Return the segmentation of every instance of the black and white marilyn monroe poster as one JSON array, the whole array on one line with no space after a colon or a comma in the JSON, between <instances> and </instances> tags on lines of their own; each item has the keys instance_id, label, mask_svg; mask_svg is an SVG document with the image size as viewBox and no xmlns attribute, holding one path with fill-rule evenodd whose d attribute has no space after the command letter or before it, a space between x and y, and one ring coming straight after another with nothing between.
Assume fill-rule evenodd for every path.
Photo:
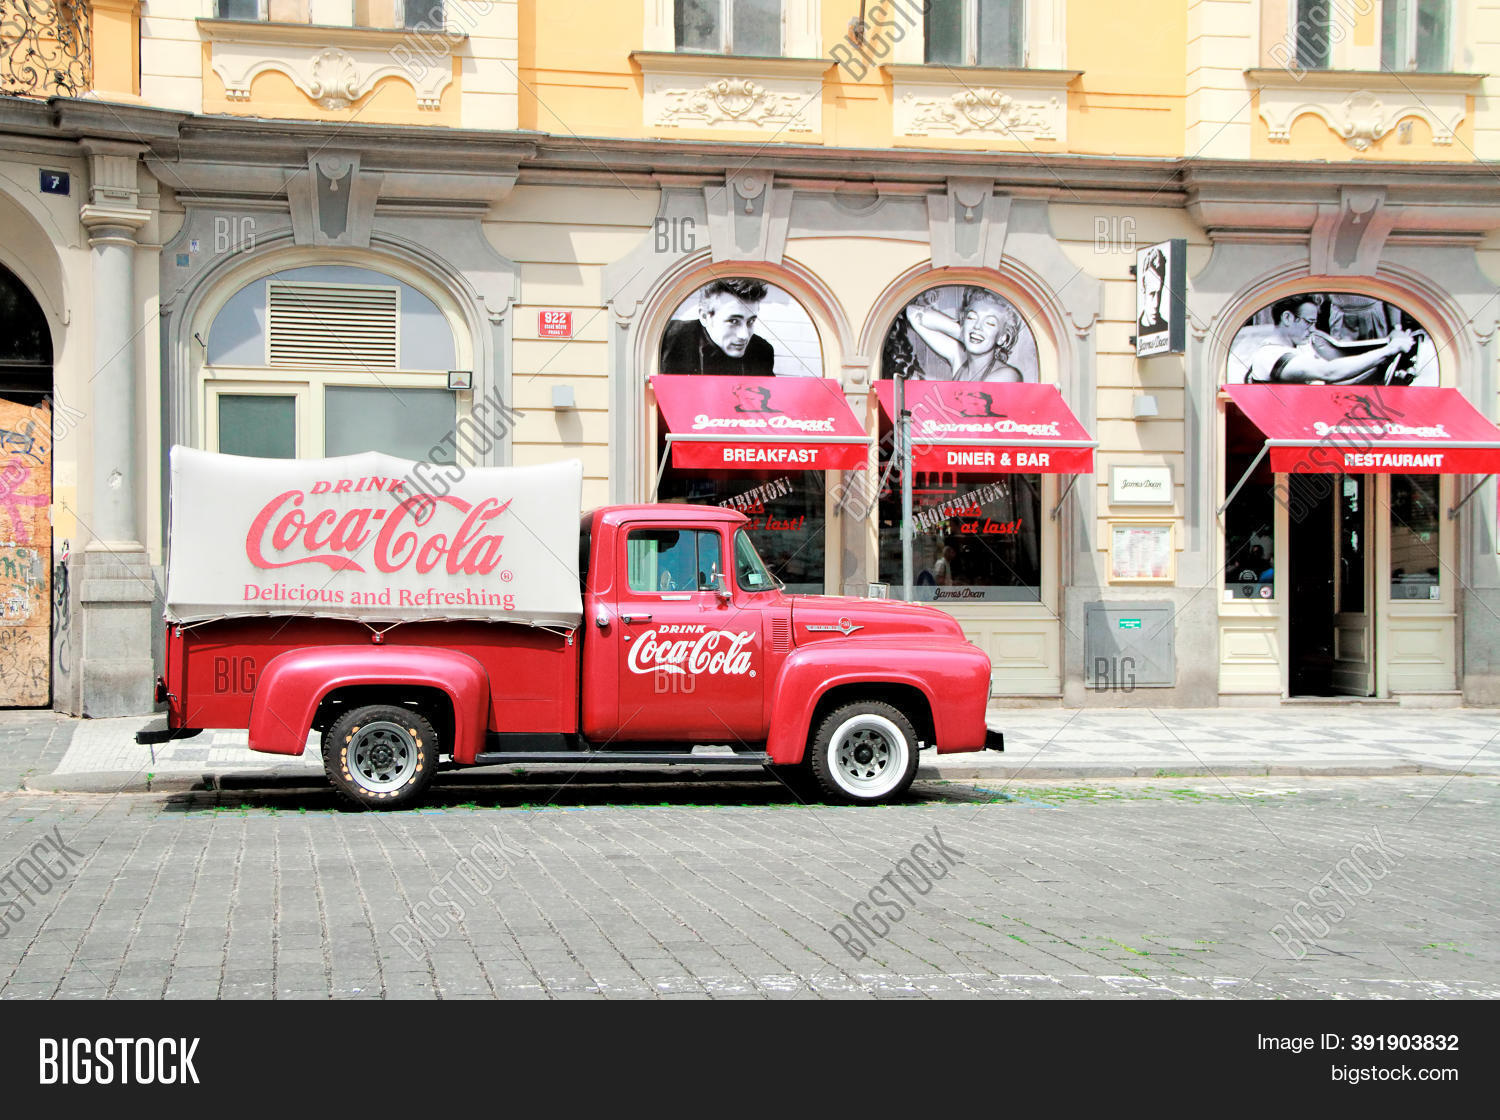
<instances>
[{"instance_id":1,"label":"black and white marilyn monroe poster","mask_svg":"<svg viewBox=\"0 0 1500 1120\"><path fill-rule=\"evenodd\" d=\"M981 382L1036 382L1040 379L1036 341L1024 317L1012 303L985 287L954 284L928 289L909 302L893 323L885 340L882 362L882 377L905 376L918 380Z\"/></svg>"}]
</instances>

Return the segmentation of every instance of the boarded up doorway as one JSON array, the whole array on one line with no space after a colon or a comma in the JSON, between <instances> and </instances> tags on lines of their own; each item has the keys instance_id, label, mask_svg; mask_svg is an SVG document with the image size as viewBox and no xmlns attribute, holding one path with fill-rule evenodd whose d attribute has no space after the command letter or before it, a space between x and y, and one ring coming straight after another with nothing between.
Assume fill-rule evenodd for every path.
<instances>
[{"instance_id":1,"label":"boarded up doorway","mask_svg":"<svg viewBox=\"0 0 1500 1120\"><path fill-rule=\"evenodd\" d=\"M0 707L42 707L51 701L50 625L51 621L51 410L47 403L27 404L0 396Z\"/></svg>"}]
</instances>

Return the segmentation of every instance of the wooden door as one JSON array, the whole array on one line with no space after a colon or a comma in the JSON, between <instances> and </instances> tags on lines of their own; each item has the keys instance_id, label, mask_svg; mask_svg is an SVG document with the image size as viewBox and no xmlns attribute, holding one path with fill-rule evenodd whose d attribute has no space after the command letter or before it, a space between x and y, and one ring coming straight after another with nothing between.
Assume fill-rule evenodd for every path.
<instances>
[{"instance_id":1,"label":"wooden door","mask_svg":"<svg viewBox=\"0 0 1500 1120\"><path fill-rule=\"evenodd\" d=\"M38 707L50 704L51 684L50 622L51 618L51 412L48 404L26 405L0 397L0 707Z\"/></svg>"}]
</instances>

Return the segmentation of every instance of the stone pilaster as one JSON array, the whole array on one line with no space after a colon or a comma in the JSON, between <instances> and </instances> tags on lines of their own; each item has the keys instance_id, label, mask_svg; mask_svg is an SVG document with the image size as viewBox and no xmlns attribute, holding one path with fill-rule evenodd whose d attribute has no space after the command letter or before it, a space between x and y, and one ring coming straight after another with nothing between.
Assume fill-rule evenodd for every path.
<instances>
[{"instance_id":1,"label":"stone pilaster","mask_svg":"<svg viewBox=\"0 0 1500 1120\"><path fill-rule=\"evenodd\" d=\"M91 161L90 195L80 214L92 248L93 360L89 402L92 437L89 455L90 498L78 521L88 540L78 557L74 578L79 589L79 714L96 717L146 713L152 710L154 673L151 626L158 598L143 538L138 496L146 460L137 423L136 343L141 332L135 296L136 233L152 216L140 207L137 169L142 147L113 141L86 141L83 146Z\"/></svg>"}]
</instances>

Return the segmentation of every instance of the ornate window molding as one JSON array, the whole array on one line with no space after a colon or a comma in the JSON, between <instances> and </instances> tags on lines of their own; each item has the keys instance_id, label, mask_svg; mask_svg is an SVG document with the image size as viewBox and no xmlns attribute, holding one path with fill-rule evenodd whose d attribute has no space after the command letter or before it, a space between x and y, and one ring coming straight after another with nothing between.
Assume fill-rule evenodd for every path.
<instances>
[{"instance_id":1,"label":"ornate window molding","mask_svg":"<svg viewBox=\"0 0 1500 1120\"><path fill-rule=\"evenodd\" d=\"M1271 142L1288 143L1293 123L1304 114L1316 115L1353 150L1362 152L1394 130L1402 119L1418 116L1432 129L1434 144L1449 146L1467 113L1468 98L1480 94L1483 75L1369 71L1304 70L1298 73L1279 68L1246 70L1247 83L1259 94L1259 114L1267 126Z\"/></svg>"},{"instance_id":2,"label":"ornate window molding","mask_svg":"<svg viewBox=\"0 0 1500 1120\"><path fill-rule=\"evenodd\" d=\"M822 76L834 63L824 58L753 58L692 53L637 51L630 55L644 75L644 124L647 129L669 134L677 130L762 131L793 139L822 134Z\"/></svg>"},{"instance_id":3,"label":"ornate window molding","mask_svg":"<svg viewBox=\"0 0 1500 1120\"><path fill-rule=\"evenodd\" d=\"M391 76L402 77L415 91L419 109L438 110L443 93L453 80L452 56L456 47L468 38L463 34L327 26L198 19L197 24L205 40L211 43L211 68L224 84L229 101L248 101L254 77L271 70L287 75L306 95L327 110L344 109L366 95L378 81Z\"/></svg>"},{"instance_id":4,"label":"ornate window molding","mask_svg":"<svg viewBox=\"0 0 1500 1120\"><path fill-rule=\"evenodd\" d=\"M882 67L892 83L894 130L898 137L921 139L1048 141L1066 143L1067 88L1082 72L1067 70L999 70L983 68L892 65Z\"/></svg>"}]
</instances>

